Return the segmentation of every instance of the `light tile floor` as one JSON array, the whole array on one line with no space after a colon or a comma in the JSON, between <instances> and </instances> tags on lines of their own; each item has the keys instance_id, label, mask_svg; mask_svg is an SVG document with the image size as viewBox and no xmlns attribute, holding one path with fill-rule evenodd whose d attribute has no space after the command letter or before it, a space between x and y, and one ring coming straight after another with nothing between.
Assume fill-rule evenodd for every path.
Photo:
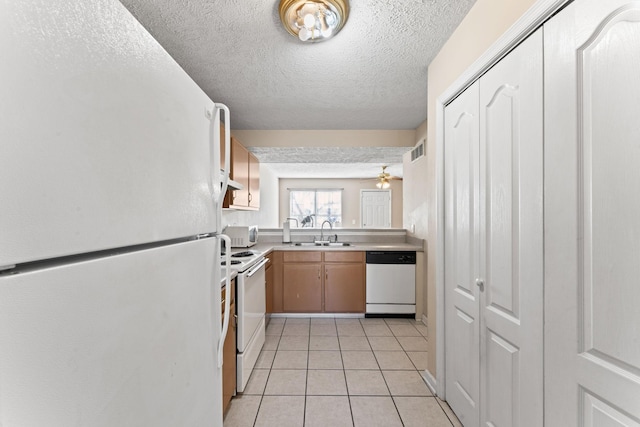
<instances>
[{"instance_id":1,"label":"light tile floor","mask_svg":"<svg viewBox=\"0 0 640 427\"><path fill-rule=\"evenodd\" d=\"M427 327L422 323L407 319L299 318L272 318L266 332L266 341L245 391L234 398L224 421L224 427L338 427L342 426L359 427L394 426L419 427L462 426L446 403L433 396L421 376L427 362Z\"/></svg>"}]
</instances>

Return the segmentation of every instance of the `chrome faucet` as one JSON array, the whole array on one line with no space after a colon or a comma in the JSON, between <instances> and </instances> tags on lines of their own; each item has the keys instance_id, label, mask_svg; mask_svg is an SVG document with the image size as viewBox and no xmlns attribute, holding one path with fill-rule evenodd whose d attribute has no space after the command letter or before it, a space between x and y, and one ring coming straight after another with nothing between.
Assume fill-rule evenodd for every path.
<instances>
[{"instance_id":1,"label":"chrome faucet","mask_svg":"<svg viewBox=\"0 0 640 427\"><path fill-rule=\"evenodd\" d=\"M323 242L324 242L324 240L323 231L325 223L329 223L331 232L332 230L332 222L328 220L324 220L321 226L321 232L320 241Z\"/></svg>"},{"instance_id":2,"label":"chrome faucet","mask_svg":"<svg viewBox=\"0 0 640 427\"><path fill-rule=\"evenodd\" d=\"M297 218L293 217L287 217L286 220L289 221L294 220L296 223L296 228L299 228L299 223Z\"/></svg>"}]
</instances>

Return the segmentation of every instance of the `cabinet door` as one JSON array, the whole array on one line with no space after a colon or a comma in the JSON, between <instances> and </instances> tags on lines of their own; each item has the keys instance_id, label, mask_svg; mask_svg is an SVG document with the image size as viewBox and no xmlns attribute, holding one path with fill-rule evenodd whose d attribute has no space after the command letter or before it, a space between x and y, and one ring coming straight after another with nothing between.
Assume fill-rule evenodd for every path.
<instances>
[{"instance_id":1,"label":"cabinet door","mask_svg":"<svg viewBox=\"0 0 640 427\"><path fill-rule=\"evenodd\" d=\"M324 307L324 312L354 312L361 313L365 311L365 271L364 264L356 263L346 264L325 264L324 269L325 274L324 293L325 302Z\"/></svg>"},{"instance_id":2,"label":"cabinet door","mask_svg":"<svg viewBox=\"0 0 640 427\"><path fill-rule=\"evenodd\" d=\"M235 303L231 303L229 313L224 314L232 316L229 320L229 326L224 343L223 354L223 407L225 413L229 406L232 397L235 393L236 387L236 336L235 307Z\"/></svg>"},{"instance_id":3,"label":"cabinet door","mask_svg":"<svg viewBox=\"0 0 640 427\"><path fill-rule=\"evenodd\" d=\"M254 208L259 208L260 204L260 168L258 160L252 153L248 152L249 183L249 187L248 189L249 193L248 198L249 203L249 207Z\"/></svg>"},{"instance_id":4,"label":"cabinet door","mask_svg":"<svg viewBox=\"0 0 640 427\"><path fill-rule=\"evenodd\" d=\"M576 0L545 24L545 169L544 173L545 309L545 426L640 426L640 287L638 282L640 251L640 124L640 87L637 82L640 65L640 3L626 0Z\"/></svg>"},{"instance_id":5,"label":"cabinet door","mask_svg":"<svg viewBox=\"0 0 640 427\"><path fill-rule=\"evenodd\" d=\"M283 269L284 271L284 312L322 312L322 268L321 264L285 264Z\"/></svg>"},{"instance_id":6,"label":"cabinet door","mask_svg":"<svg viewBox=\"0 0 640 427\"><path fill-rule=\"evenodd\" d=\"M273 303L272 312L277 313L283 312L283 296L284 292L283 285L283 251L274 251L268 256L272 261L273 286L272 299Z\"/></svg>"},{"instance_id":7,"label":"cabinet door","mask_svg":"<svg viewBox=\"0 0 640 427\"><path fill-rule=\"evenodd\" d=\"M273 313L273 307L274 275L274 268L271 261L267 267L265 271L266 293L266 313Z\"/></svg>"}]
</instances>

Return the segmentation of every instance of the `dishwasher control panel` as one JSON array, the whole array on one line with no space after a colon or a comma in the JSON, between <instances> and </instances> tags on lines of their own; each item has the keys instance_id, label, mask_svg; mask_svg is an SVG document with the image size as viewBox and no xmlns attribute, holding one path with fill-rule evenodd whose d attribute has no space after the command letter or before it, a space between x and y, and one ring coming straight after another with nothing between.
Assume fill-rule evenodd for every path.
<instances>
[{"instance_id":1,"label":"dishwasher control panel","mask_svg":"<svg viewBox=\"0 0 640 427\"><path fill-rule=\"evenodd\" d=\"M416 264L416 251L366 251L366 264Z\"/></svg>"}]
</instances>

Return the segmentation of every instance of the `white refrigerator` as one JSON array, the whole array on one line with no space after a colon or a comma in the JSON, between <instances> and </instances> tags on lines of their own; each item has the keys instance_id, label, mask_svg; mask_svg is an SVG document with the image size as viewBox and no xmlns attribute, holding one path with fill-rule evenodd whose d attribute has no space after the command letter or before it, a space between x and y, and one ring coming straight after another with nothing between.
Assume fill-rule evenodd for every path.
<instances>
[{"instance_id":1,"label":"white refrigerator","mask_svg":"<svg viewBox=\"0 0 640 427\"><path fill-rule=\"evenodd\" d=\"M221 200L226 184L219 174L219 133L221 105L213 102L117 0L9 0L0 2L0 276L0 427L62 426L222 426L220 278L219 253Z\"/></svg>"}]
</instances>

